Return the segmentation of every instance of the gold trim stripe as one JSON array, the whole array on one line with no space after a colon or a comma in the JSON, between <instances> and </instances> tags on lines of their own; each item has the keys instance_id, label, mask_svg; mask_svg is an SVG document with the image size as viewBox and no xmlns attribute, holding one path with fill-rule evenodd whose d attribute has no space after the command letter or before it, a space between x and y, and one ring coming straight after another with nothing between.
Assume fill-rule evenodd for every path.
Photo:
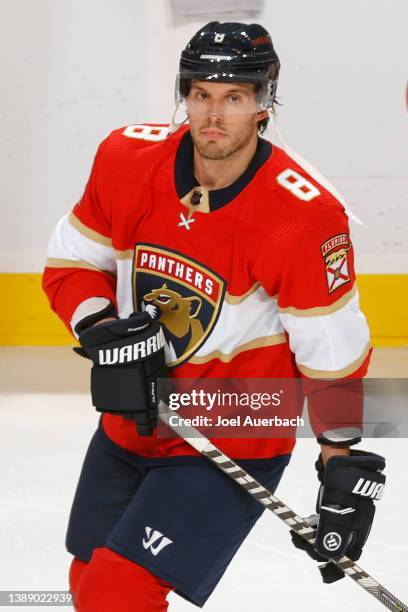
<instances>
[{"instance_id":1,"label":"gold trim stripe","mask_svg":"<svg viewBox=\"0 0 408 612\"><path fill-rule=\"evenodd\" d=\"M230 293L226 292L225 299L226 302L230 304L235 305L239 304L242 302L253 293L260 287L260 283L256 282L247 292L241 295L231 295Z\"/></svg>"},{"instance_id":2,"label":"gold trim stripe","mask_svg":"<svg viewBox=\"0 0 408 612\"><path fill-rule=\"evenodd\" d=\"M329 314L333 313L337 311L347 304L355 295L357 291L357 286L358 285L354 284L351 290L346 293L340 298L329 306L308 308L309 309L299 309L291 306L284 308L278 308L279 312L285 314L290 314L299 317L307 317L320 316Z\"/></svg>"},{"instance_id":3,"label":"gold trim stripe","mask_svg":"<svg viewBox=\"0 0 408 612\"><path fill-rule=\"evenodd\" d=\"M371 348L370 343L367 343L361 355L353 362L348 366L340 370L334 371L330 371L316 370L302 365L297 363L297 367L301 373L308 377L322 379L320 378L329 379L333 379L342 378L351 374L357 370L362 364L367 357Z\"/></svg>"},{"instance_id":4,"label":"gold trim stripe","mask_svg":"<svg viewBox=\"0 0 408 612\"><path fill-rule=\"evenodd\" d=\"M257 348L261 348L286 343L286 336L283 334L278 334L271 336L261 337L255 340L243 344L239 346L230 353L226 354L219 350L214 351L206 356L200 357L193 356L189 361L189 363L196 364L204 364L213 359L218 359L226 363L230 362L233 358L242 352Z\"/></svg>"},{"instance_id":5,"label":"gold trim stripe","mask_svg":"<svg viewBox=\"0 0 408 612\"><path fill-rule=\"evenodd\" d=\"M102 270L93 265L83 261L77 260L79 261L61 259L55 258L47 258L46 263L46 267L53 268L78 268L85 269L93 271L101 272L116 276L115 274L111 272L106 270Z\"/></svg>"},{"instance_id":6,"label":"gold trim stripe","mask_svg":"<svg viewBox=\"0 0 408 612\"><path fill-rule=\"evenodd\" d=\"M125 250L119 250L115 249L114 254L115 252L115 258L118 260L133 260L134 252L135 251L131 249Z\"/></svg>"},{"instance_id":7,"label":"gold trim stripe","mask_svg":"<svg viewBox=\"0 0 408 612\"><path fill-rule=\"evenodd\" d=\"M105 246L112 247L112 239L104 236L93 230L84 225L73 213L70 213L69 219L69 223L83 235L89 239ZM121 250L115 249L114 251L116 259L123 260L133 260L134 253L134 249Z\"/></svg>"},{"instance_id":8,"label":"gold trim stripe","mask_svg":"<svg viewBox=\"0 0 408 612\"><path fill-rule=\"evenodd\" d=\"M112 239L105 236L89 228L85 225L71 212L69 216L69 224L73 227L83 235L87 238L93 241L108 247L112 247Z\"/></svg>"}]
</instances>

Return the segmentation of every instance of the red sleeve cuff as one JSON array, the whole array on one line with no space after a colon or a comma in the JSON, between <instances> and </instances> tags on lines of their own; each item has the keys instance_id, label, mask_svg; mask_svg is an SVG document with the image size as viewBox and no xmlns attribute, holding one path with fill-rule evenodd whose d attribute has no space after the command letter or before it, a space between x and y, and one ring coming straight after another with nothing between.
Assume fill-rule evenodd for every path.
<instances>
[{"instance_id":1,"label":"red sleeve cuff","mask_svg":"<svg viewBox=\"0 0 408 612\"><path fill-rule=\"evenodd\" d=\"M112 275L107 273L76 268L50 268L46 267L43 274L43 288L49 299L51 307L62 320L72 335L72 331L70 323L74 312L80 303L87 299L97 296L100 297L106 297L117 309L116 297L115 293L116 289L116 278Z\"/></svg>"},{"instance_id":2,"label":"red sleeve cuff","mask_svg":"<svg viewBox=\"0 0 408 612\"><path fill-rule=\"evenodd\" d=\"M308 401L309 418L314 433L320 444L354 444L360 441L363 428L364 412L364 389L362 379L366 374L371 354L371 350L362 365L354 372L346 377L338 379L319 380L303 377L303 388Z\"/></svg>"}]
</instances>

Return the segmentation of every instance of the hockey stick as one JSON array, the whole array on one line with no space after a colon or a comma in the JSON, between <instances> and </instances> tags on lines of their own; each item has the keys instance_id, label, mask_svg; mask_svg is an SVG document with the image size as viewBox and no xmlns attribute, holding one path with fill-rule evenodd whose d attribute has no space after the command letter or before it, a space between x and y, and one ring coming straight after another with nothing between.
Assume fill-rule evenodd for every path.
<instances>
[{"instance_id":1,"label":"hockey stick","mask_svg":"<svg viewBox=\"0 0 408 612\"><path fill-rule=\"evenodd\" d=\"M178 416L178 425L170 424L169 417L175 413L169 411L164 402L160 400L160 419L170 428L201 454L206 457L249 494L271 511L302 537L312 544L315 542L315 529L296 514L255 479L208 440L203 434L193 427L184 425L182 417ZM396 612L408 612L408 607L368 574L353 561L344 555L340 560L332 562L360 586L376 598L387 608Z\"/></svg>"}]
</instances>

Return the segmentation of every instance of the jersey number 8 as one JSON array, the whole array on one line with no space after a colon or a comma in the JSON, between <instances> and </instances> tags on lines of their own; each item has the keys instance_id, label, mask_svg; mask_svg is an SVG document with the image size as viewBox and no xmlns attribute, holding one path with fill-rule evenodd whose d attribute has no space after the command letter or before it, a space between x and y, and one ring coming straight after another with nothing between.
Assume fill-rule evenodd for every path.
<instances>
[{"instance_id":1,"label":"jersey number 8","mask_svg":"<svg viewBox=\"0 0 408 612\"><path fill-rule=\"evenodd\" d=\"M299 199L305 201L310 201L320 194L319 190L309 181L292 169L286 169L276 177L277 182L283 187L288 190Z\"/></svg>"},{"instance_id":2,"label":"jersey number 8","mask_svg":"<svg viewBox=\"0 0 408 612\"><path fill-rule=\"evenodd\" d=\"M136 139L140 139L154 142L163 140L166 138L168 131L168 126L148 125L130 125L125 128L122 135L132 138Z\"/></svg>"}]
</instances>

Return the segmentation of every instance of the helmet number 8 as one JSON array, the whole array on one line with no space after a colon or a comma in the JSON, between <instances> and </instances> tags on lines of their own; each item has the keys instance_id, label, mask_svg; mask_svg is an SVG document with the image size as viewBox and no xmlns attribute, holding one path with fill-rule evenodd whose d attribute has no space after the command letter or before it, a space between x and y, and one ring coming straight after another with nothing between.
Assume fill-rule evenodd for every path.
<instances>
[{"instance_id":1,"label":"helmet number 8","mask_svg":"<svg viewBox=\"0 0 408 612\"><path fill-rule=\"evenodd\" d=\"M317 196L320 195L320 191L309 181L295 171L289 168L280 173L276 178L277 182L283 187L288 190L299 199L306 201L310 201Z\"/></svg>"}]
</instances>

